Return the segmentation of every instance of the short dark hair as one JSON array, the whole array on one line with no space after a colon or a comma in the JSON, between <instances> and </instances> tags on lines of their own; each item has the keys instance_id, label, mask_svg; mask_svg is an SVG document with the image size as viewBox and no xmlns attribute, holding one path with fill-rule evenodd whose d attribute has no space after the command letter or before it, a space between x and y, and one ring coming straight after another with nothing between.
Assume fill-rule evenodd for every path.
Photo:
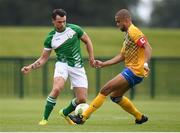
<instances>
[{"instance_id":1,"label":"short dark hair","mask_svg":"<svg viewBox=\"0 0 180 133\"><path fill-rule=\"evenodd\" d=\"M61 9L54 9L52 13L52 18L55 19L56 19L57 14L58 15L62 17L66 16L66 14L67 14L65 10Z\"/></svg>"},{"instance_id":2,"label":"short dark hair","mask_svg":"<svg viewBox=\"0 0 180 133\"><path fill-rule=\"evenodd\" d=\"M122 9L118 11L115 16L117 16L124 19L127 18L131 19L131 17L130 12L126 9Z\"/></svg>"}]
</instances>

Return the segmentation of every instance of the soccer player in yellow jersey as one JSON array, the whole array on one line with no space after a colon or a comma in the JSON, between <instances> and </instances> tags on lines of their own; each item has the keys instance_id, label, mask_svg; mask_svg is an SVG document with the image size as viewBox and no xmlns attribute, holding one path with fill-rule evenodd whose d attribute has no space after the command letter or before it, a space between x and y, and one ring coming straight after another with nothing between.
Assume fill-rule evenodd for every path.
<instances>
[{"instance_id":1,"label":"soccer player in yellow jersey","mask_svg":"<svg viewBox=\"0 0 180 133\"><path fill-rule=\"evenodd\" d=\"M104 62L97 60L95 62L95 66L100 68L111 65L116 64L123 61L125 62L125 69L111 80L104 85L97 96L90 104L89 108L81 115L70 115L71 120L78 124L82 124L88 119L90 115L102 105L108 95L110 94L110 96L111 100L120 106L127 112L131 114L135 117L135 123L137 124L141 124L147 121L148 121L148 117L142 114L126 96L124 96L125 92L126 92L131 88L137 84L141 82L142 82L143 78L147 76L149 71L148 63L151 57L151 52L152 50L145 36L137 27L133 25L129 11L125 9L121 9L116 13L115 17L115 21L118 28L123 32L125 32L125 36L123 46L120 53L118 55L111 59Z\"/></svg>"}]
</instances>

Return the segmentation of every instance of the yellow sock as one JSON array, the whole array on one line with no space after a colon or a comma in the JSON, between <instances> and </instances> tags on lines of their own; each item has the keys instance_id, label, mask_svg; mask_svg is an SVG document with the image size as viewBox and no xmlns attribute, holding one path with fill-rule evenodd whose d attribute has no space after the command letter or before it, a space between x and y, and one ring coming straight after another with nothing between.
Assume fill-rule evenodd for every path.
<instances>
[{"instance_id":1,"label":"yellow sock","mask_svg":"<svg viewBox=\"0 0 180 133\"><path fill-rule=\"evenodd\" d=\"M82 116L83 114L84 119L88 119L91 114L96 110L104 103L106 96L103 95L99 93L96 98L92 101L88 109L84 112L83 112Z\"/></svg>"},{"instance_id":2,"label":"yellow sock","mask_svg":"<svg viewBox=\"0 0 180 133\"><path fill-rule=\"evenodd\" d=\"M122 99L118 104L127 112L131 114L138 120L140 120L142 116L142 113L138 111L134 105L127 97L123 96Z\"/></svg>"}]
</instances>

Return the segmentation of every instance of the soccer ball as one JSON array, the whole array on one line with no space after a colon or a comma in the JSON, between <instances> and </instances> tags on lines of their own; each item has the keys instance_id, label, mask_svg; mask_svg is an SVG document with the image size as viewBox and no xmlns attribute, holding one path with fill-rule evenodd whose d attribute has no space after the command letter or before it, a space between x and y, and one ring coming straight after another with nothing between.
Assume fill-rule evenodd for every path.
<instances>
[{"instance_id":1,"label":"soccer ball","mask_svg":"<svg viewBox=\"0 0 180 133\"><path fill-rule=\"evenodd\" d=\"M83 113L89 106L87 103L82 103L78 105L75 109L75 115L79 115Z\"/></svg>"}]
</instances>

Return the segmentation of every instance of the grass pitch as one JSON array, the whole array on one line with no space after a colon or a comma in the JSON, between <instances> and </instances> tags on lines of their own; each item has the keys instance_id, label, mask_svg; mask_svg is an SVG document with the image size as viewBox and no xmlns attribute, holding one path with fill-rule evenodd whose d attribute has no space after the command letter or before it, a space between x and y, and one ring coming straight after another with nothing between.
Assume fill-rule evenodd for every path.
<instances>
[{"instance_id":1,"label":"grass pitch","mask_svg":"<svg viewBox=\"0 0 180 133\"><path fill-rule=\"evenodd\" d=\"M0 56L7 57L5 56L12 57L26 57L28 56L39 57L41 52L43 48L43 44L44 40L49 32L51 31L53 27L4 27L0 26ZM92 40L94 49L95 56L108 56L106 57L118 55L116 54L119 53L123 43L123 38L124 34L114 27L83 27L86 32L88 33ZM142 28L143 33L148 37L148 41L149 41L153 49L153 57L175 57L180 56L180 49L179 45L180 37L179 39L180 33L180 29L157 29L153 28L145 29ZM82 44L82 52L84 56L87 56L86 47ZM55 56L54 51L52 55L53 56Z\"/></svg>"},{"instance_id":2,"label":"grass pitch","mask_svg":"<svg viewBox=\"0 0 180 133\"><path fill-rule=\"evenodd\" d=\"M158 131L164 132L171 131L180 131L180 106L179 99L175 100L168 101L158 100L135 100L134 102L137 107L144 113L149 116L149 121L142 125L134 125L134 118L130 115L123 111L120 107L113 103L108 99L106 101L103 106L92 115L90 119L83 125L70 125L66 124L62 118L58 116L58 110L68 104L69 99L58 98L60 99L57 102L56 106L50 117L49 122L47 126L38 126L38 122L41 118L45 102L45 99L26 99L22 100L18 99L0 99L0 131L14 131L18 132L22 131L26 132L33 131L37 131L37 132L41 131L45 132L49 131L54 132L72 132L70 131L77 132L108 132L141 131L141 132Z\"/></svg>"}]
</instances>

